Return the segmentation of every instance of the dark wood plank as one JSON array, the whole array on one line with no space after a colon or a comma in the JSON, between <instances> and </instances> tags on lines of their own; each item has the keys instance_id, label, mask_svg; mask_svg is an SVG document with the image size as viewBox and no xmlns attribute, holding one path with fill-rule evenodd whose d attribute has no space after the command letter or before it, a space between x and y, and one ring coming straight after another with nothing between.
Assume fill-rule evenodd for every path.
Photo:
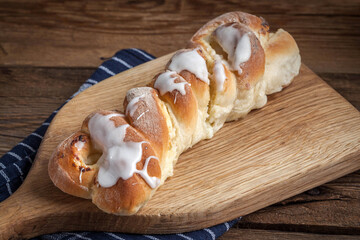
<instances>
[{"instance_id":1,"label":"dark wood plank","mask_svg":"<svg viewBox=\"0 0 360 240\"><path fill-rule=\"evenodd\" d=\"M95 69L53 68L0 68L0 155L3 155L25 137L32 132L57 108L67 100L92 73Z\"/></svg>"},{"instance_id":2,"label":"dark wood plank","mask_svg":"<svg viewBox=\"0 0 360 240\"><path fill-rule=\"evenodd\" d=\"M355 107L359 110L360 110L360 75L358 74L353 74L345 73L341 74L327 73L319 73L318 75L323 79L333 88L337 91Z\"/></svg>"},{"instance_id":3,"label":"dark wood plank","mask_svg":"<svg viewBox=\"0 0 360 240\"><path fill-rule=\"evenodd\" d=\"M360 234L360 170L353 173L291 198L279 203L243 217L243 219L238 223L237 227L244 228L282 230L318 233L343 234Z\"/></svg>"},{"instance_id":4,"label":"dark wood plank","mask_svg":"<svg viewBox=\"0 0 360 240\"><path fill-rule=\"evenodd\" d=\"M234 239L243 240L271 240L275 239L290 240L306 240L310 239L325 240L336 240L340 239L345 240L351 240L360 239L360 235L341 235L319 234L313 234L297 232L276 231L268 230L241 229L232 228L220 238L217 239L222 240Z\"/></svg>"},{"instance_id":5,"label":"dark wood plank","mask_svg":"<svg viewBox=\"0 0 360 240\"><path fill-rule=\"evenodd\" d=\"M111 1L92 2L72 1L64 4L46 1L0 1L0 8L0 42L1 46L0 57L0 64L8 66L26 65L35 66L58 66L93 67L98 66L101 61L101 57L108 57L121 48L140 47L157 56L161 56L178 49L184 47L191 35L203 24L210 19L228 11L241 10L265 17L274 29L281 27L292 33L298 43L301 50L303 61L316 72L360 73L359 62L360 23L358 13L360 9L359 1L323 1L307 1L299 3L295 1L281 1L276 4L264 0L251 3L222 2L221 6L215 1L165 1L139 2L133 1L120 3Z\"/></svg>"}]
</instances>

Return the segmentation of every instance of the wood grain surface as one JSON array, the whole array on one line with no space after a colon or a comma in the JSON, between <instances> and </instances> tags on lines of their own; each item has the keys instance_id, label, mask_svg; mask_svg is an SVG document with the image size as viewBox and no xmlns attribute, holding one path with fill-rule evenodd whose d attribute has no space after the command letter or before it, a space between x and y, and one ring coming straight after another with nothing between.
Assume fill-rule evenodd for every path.
<instances>
[{"instance_id":1,"label":"wood grain surface","mask_svg":"<svg viewBox=\"0 0 360 240\"><path fill-rule=\"evenodd\" d=\"M212 139L200 142L180 156L174 175L158 190L150 201L136 215L123 217L103 213L88 200L76 198L62 192L53 185L47 173L50 156L58 144L74 132L78 131L85 117L96 109L117 109L122 111L122 103L127 90L133 87L146 85L157 74L162 71L172 53L114 76L84 91L67 103L57 114L50 125L35 159L35 163L25 181L16 193L0 204L0 235L1 239L31 237L47 233L62 231L117 231L135 233L176 233L190 231L212 226L245 215L352 172L360 169L360 163L357 159L360 155L360 113L349 103L304 65L291 85L281 92L269 96L269 102L264 108L252 112L244 119L226 124Z\"/></svg>"},{"instance_id":2,"label":"wood grain surface","mask_svg":"<svg viewBox=\"0 0 360 240\"><path fill-rule=\"evenodd\" d=\"M140 47L157 56L161 56L184 46L189 37L204 23L213 17L229 11L241 10L265 17L273 29L281 27L290 32L295 38L300 48L303 62L350 102L355 108L360 109L360 0L337 1L333 0L307 1L300 2L285 0L275 2L269 1L227 1L220 4L216 1L120 1L111 0L98 2L66 1L61 3L47 0L42 1L0 0L0 154L4 154L19 141L35 129L87 79L104 58L112 56L115 51L127 47ZM242 228L249 232L255 229L267 229L262 239L272 239L280 236L293 236L292 232L307 232L317 234L332 234L336 238L339 233L347 235L360 234L360 180L359 171L323 185L310 192L306 192L244 217L237 225L224 235L223 239L241 239L243 235Z\"/></svg>"}]
</instances>

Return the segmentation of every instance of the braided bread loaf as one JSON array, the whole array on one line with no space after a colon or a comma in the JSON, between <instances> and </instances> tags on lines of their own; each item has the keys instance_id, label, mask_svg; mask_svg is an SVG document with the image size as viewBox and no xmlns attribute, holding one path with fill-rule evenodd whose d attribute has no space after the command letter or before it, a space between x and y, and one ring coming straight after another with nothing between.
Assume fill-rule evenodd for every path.
<instances>
[{"instance_id":1,"label":"braided bread loaf","mask_svg":"<svg viewBox=\"0 0 360 240\"><path fill-rule=\"evenodd\" d=\"M49 162L49 174L54 184L64 192L80 197L92 199L93 203L106 212L121 215L135 214L150 198L155 191L173 172L173 168L180 154L201 140L210 138L223 126L224 122L242 118L251 110L265 105L267 101L266 95L279 91L290 83L299 72L300 64L299 49L290 34L281 29L274 33L269 33L269 27L265 20L252 15L240 12L231 12L223 15L207 23L192 37L187 49L180 50L174 55L165 68L147 87L133 88L128 91L124 101L125 114L115 111L98 111L88 116L84 121L80 131L73 134L62 142L54 152Z\"/></svg>"}]
</instances>

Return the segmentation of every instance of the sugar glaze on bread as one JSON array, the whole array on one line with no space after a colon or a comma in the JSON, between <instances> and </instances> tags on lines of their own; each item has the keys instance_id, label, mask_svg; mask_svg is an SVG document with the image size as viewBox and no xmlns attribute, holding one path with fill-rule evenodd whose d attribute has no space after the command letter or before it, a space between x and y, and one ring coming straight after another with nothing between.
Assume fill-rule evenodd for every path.
<instances>
[{"instance_id":1,"label":"sugar glaze on bread","mask_svg":"<svg viewBox=\"0 0 360 240\"><path fill-rule=\"evenodd\" d=\"M94 204L105 212L120 215L130 215L135 213L149 200L156 190L169 176L173 175L173 169L180 154L201 140L210 138L228 121L236 120L245 116L250 110L263 107L267 101L267 95L280 91L298 74L301 62L298 48L295 41L290 34L280 28L274 33L269 33L269 26L264 19L242 12L232 12L220 16L205 24L191 39L186 49L179 50L164 67L164 71L150 80L148 86L130 89L127 93L123 104L125 113L101 110L90 114L84 121L80 130L67 138L54 151L48 165L48 171L51 179L56 186L66 193L83 198L91 199Z\"/></svg>"}]
</instances>

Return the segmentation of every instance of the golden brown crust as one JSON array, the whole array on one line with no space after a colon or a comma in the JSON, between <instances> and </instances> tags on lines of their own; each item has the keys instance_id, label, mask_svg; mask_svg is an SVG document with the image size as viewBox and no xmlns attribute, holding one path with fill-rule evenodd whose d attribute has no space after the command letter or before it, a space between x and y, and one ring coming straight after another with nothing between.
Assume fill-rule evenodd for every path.
<instances>
[{"instance_id":1,"label":"golden brown crust","mask_svg":"<svg viewBox=\"0 0 360 240\"><path fill-rule=\"evenodd\" d=\"M143 205L147 202L153 190L144 180L139 174L135 173L133 176L126 180L120 178L114 186L106 188L101 187L96 181L93 187L92 200L95 205L96 205L105 212L121 215L129 215L133 214ZM147 142L142 144L142 159L136 164L136 168L141 171L144 167L145 161L149 156L156 156L156 154L150 143ZM156 158L151 158L147 167L147 171L150 177L154 176L161 179L161 171L159 162ZM146 140L137 130L130 126L126 129L126 135L124 141L140 142ZM125 120L121 117L115 117L114 121L116 121L118 126L122 125Z\"/></svg>"},{"instance_id":2,"label":"golden brown crust","mask_svg":"<svg viewBox=\"0 0 360 240\"><path fill-rule=\"evenodd\" d=\"M299 50L297 46L296 42L292 36L287 32L282 29L280 29L275 33L271 33L269 39L269 40L265 46L266 55L267 61L271 61L275 58L283 57L288 55L299 54Z\"/></svg>"},{"instance_id":3,"label":"golden brown crust","mask_svg":"<svg viewBox=\"0 0 360 240\"><path fill-rule=\"evenodd\" d=\"M238 71L233 71L237 79L237 88L242 89L250 89L260 80L264 73L265 67L265 54L263 48L260 43L260 42L256 36L253 32L249 31L249 28L245 27L245 26L238 23L229 24L236 29L243 35L247 33L250 39L251 47L251 55L248 61L241 64L240 65L243 73L239 74Z\"/></svg>"},{"instance_id":4,"label":"golden brown crust","mask_svg":"<svg viewBox=\"0 0 360 240\"><path fill-rule=\"evenodd\" d=\"M190 83L191 87L192 90L198 102L199 109L203 109L207 107L209 100L209 84L205 83L205 82L198 78L192 73L186 70L184 70L179 73L178 74L189 83ZM168 69L168 67L171 63L173 58L177 55L182 53L186 51L191 51L194 49L183 49L178 51L177 51L167 64L166 69ZM197 49L197 51L201 57L205 59L202 49Z\"/></svg>"},{"instance_id":5,"label":"golden brown crust","mask_svg":"<svg viewBox=\"0 0 360 240\"><path fill-rule=\"evenodd\" d=\"M289 85L294 77L299 73L301 62L301 58L299 53L299 49L293 37L287 32L282 29L278 29L275 33L270 33L269 38L264 47L266 56L266 67L264 77L264 79L267 83L266 94L270 94L281 91L285 87Z\"/></svg>"},{"instance_id":6,"label":"golden brown crust","mask_svg":"<svg viewBox=\"0 0 360 240\"><path fill-rule=\"evenodd\" d=\"M152 88L148 87L143 87L139 88L134 88L128 91L126 96L124 100L124 109L127 109L129 102L135 98L140 97L134 108L133 114L131 116L130 111L126 111L126 116L132 126L143 134L152 144L152 146L155 150L159 159L162 159L163 154L168 150L169 132L165 117L166 113L162 106L156 90Z\"/></svg>"},{"instance_id":7,"label":"golden brown crust","mask_svg":"<svg viewBox=\"0 0 360 240\"><path fill-rule=\"evenodd\" d=\"M182 142L182 144L178 144L181 151L180 153L198 142L203 139L212 137L213 132L209 124L206 120L208 116L208 107L210 100L210 88L209 84L205 80L198 77L193 73L188 70L179 70L178 74L186 81L191 85L192 92L196 99L197 103L197 113L193 115L196 125L194 129L191 133L183 131L186 128L182 128L183 138L177 142ZM182 54L184 52L190 52L196 50L200 57L204 59L207 74L206 78L208 78L208 68L203 50L200 47L195 49L184 49L177 51L167 64L166 68L168 69L172 62L178 54Z\"/></svg>"},{"instance_id":8,"label":"golden brown crust","mask_svg":"<svg viewBox=\"0 0 360 240\"><path fill-rule=\"evenodd\" d=\"M198 101L199 108L201 108L201 109L207 106L209 97L209 85L206 83L197 78L194 74L186 70L184 70L179 73L180 77L181 76L189 83L191 84L191 88Z\"/></svg>"},{"instance_id":9,"label":"golden brown crust","mask_svg":"<svg viewBox=\"0 0 360 240\"><path fill-rule=\"evenodd\" d=\"M185 92L183 96L179 91L175 90L167 92L163 95L158 93L159 98L170 106L170 108L175 116L177 121L182 125L183 129L186 129L186 132L192 132L195 127L197 115L198 105L196 98L194 94L190 85L187 84L184 86ZM170 76L176 78L174 81L176 83L187 82L179 75L175 73ZM150 85L152 87L154 87L155 82L157 78L160 74L155 77Z\"/></svg>"},{"instance_id":10,"label":"golden brown crust","mask_svg":"<svg viewBox=\"0 0 360 240\"><path fill-rule=\"evenodd\" d=\"M237 89L250 89L260 80L264 73L265 67L265 53L260 40L267 41L269 26L265 24L265 20L252 15L240 12L233 12L231 13L225 14L211 21L205 25L196 33L195 33L190 42L190 46L205 49L211 56L207 58L208 62L210 61L209 65L212 66L215 56L210 52L215 51L215 53L222 56L224 60L227 60L227 55L217 42L216 32L219 28L226 27L232 27L238 30L241 35L248 34L251 45L251 55L248 61L247 61L239 65L243 72L239 73L236 71L231 71L235 74L237 81Z\"/></svg>"},{"instance_id":11,"label":"golden brown crust","mask_svg":"<svg viewBox=\"0 0 360 240\"><path fill-rule=\"evenodd\" d=\"M199 44L201 45L202 40L214 32L217 27L225 24L232 23L240 23L248 28L255 33L262 43L262 39L267 39L270 27L269 26L265 19L257 17L257 16L242 12L238 11L236 12L229 12L215 18L207 23L196 32L191 39L189 45L190 48L198 46Z\"/></svg>"},{"instance_id":12,"label":"golden brown crust","mask_svg":"<svg viewBox=\"0 0 360 240\"><path fill-rule=\"evenodd\" d=\"M73 134L59 145L51 158L48 166L48 170L50 177L56 186L63 191L76 196L86 198L91 198L91 186L92 186L94 177L98 170L97 166L86 164L86 160L90 153L91 140L88 134L79 131ZM79 149L75 146L80 143L83 148Z\"/></svg>"},{"instance_id":13,"label":"golden brown crust","mask_svg":"<svg viewBox=\"0 0 360 240\"><path fill-rule=\"evenodd\" d=\"M84 120L81 131L75 133L61 143L53 154L48 165L48 170L50 177L56 186L63 191L72 195L84 198L92 198L94 203L101 209L109 213L129 215L135 213L149 198L153 190L140 175L136 173L130 178L126 180L121 179L113 186L109 188L104 188L99 185L96 179L99 168L98 160L101 154L91 143L88 125L90 119L96 114L106 115L110 114L119 113L112 111L98 111L91 114ZM142 142L142 158L136 165L137 170L142 170L148 157L157 155L152 146L142 134L130 125L126 130L124 142ZM150 177L154 177L161 178L160 159L150 158L147 168L147 172ZM114 116L109 119L114 122L115 128L128 123L125 118L121 116ZM90 158L91 154L96 154L97 158L93 159Z\"/></svg>"}]
</instances>

